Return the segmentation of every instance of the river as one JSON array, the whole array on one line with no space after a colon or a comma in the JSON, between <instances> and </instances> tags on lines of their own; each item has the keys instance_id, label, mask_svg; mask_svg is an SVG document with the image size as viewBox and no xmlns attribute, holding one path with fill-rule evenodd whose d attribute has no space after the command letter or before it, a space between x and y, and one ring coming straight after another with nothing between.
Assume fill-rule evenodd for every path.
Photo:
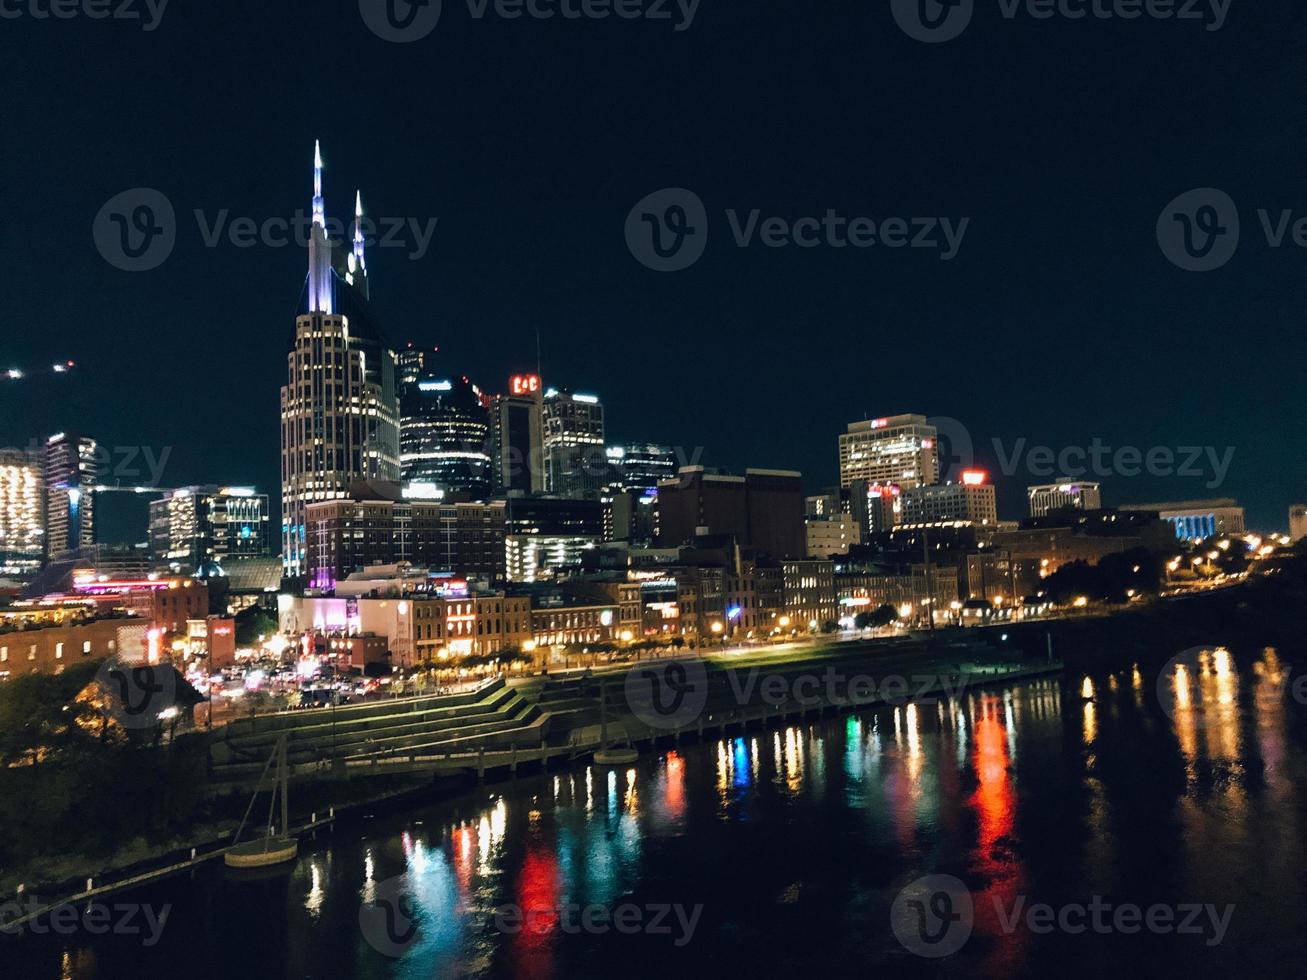
<instances>
[{"instance_id":1,"label":"river","mask_svg":"<svg viewBox=\"0 0 1307 980\"><path fill-rule=\"evenodd\" d=\"M1273 651L1205 651L1178 674L1169 667L1159 703L1156 675L1130 666L967 692L953 701L903 705L661 750L622 770L580 767L489 785L456 799L368 818L307 843L292 871L263 881L233 881L219 866L102 901L118 931L96 936L81 913L65 932L0 939L0 976L91 980L145 977L301 978L831 976L905 975L940 976L1198 976L1302 973L1298 944L1307 889L1302 872L1307 775L1302 706L1293 695L1294 667Z\"/></svg>"}]
</instances>

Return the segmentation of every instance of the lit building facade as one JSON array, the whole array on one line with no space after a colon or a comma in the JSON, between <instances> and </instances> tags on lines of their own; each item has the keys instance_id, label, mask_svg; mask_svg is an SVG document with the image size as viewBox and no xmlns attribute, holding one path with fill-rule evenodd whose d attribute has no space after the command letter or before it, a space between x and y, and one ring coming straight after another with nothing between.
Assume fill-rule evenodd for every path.
<instances>
[{"instance_id":1,"label":"lit building facade","mask_svg":"<svg viewBox=\"0 0 1307 980\"><path fill-rule=\"evenodd\" d=\"M95 542L94 515L95 487L98 481L98 447L94 439L64 433L49 438L45 454L45 534L48 558L53 559L67 552L92 546Z\"/></svg>"},{"instance_id":2,"label":"lit building facade","mask_svg":"<svg viewBox=\"0 0 1307 980\"><path fill-rule=\"evenodd\" d=\"M41 569L45 556L45 493L42 461L38 453L19 450L0 451L0 577L31 577Z\"/></svg>"},{"instance_id":3,"label":"lit building facade","mask_svg":"<svg viewBox=\"0 0 1307 980\"><path fill-rule=\"evenodd\" d=\"M1052 484L1028 487L1030 517L1041 517L1052 511L1068 507L1083 510L1097 510L1102 508L1100 484L1096 482L1065 479Z\"/></svg>"},{"instance_id":4,"label":"lit building facade","mask_svg":"<svg viewBox=\"0 0 1307 980\"><path fill-rule=\"evenodd\" d=\"M895 416L850 423L839 439L839 459L841 487L847 489L859 483L895 484L904 489L937 483L939 476L937 429L922 415L904 414Z\"/></svg>"},{"instance_id":5,"label":"lit building facade","mask_svg":"<svg viewBox=\"0 0 1307 980\"><path fill-rule=\"evenodd\" d=\"M901 522L910 525L950 522L968 522L982 526L997 526L997 513L995 489L984 472L974 471L963 471L961 482L914 487L903 489Z\"/></svg>"},{"instance_id":6,"label":"lit building facade","mask_svg":"<svg viewBox=\"0 0 1307 980\"><path fill-rule=\"evenodd\" d=\"M396 358L373 319L368 304L368 283L361 224L361 203L357 199L353 250L347 253L343 270L333 266L333 243L327 238L322 190L322 162L320 152L315 155L314 197L305 310L296 319L293 342L287 357L287 384L281 388L282 556L287 575L304 575L306 543L305 508L309 503L346 497L352 480L361 479L398 480L400 476L398 409L395 384Z\"/></svg>"},{"instance_id":7,"label":"lit building facade","mask_svg":"<svg viewBox=\"0 0 1307 980\"><path fill-rule=\"evenodd\" d=\"M1239 536L1246 532L1245 511L1233 498L1214 499L1130 505L1123 505L1120 509L1124 511L1153 511L1173 526L1177 538L1183 541L1197 541L1216 536Z\"/></svg>"},{"instance_id":8,"label":"lit building facade","mask_svg":"<svg viewBox=\"0 0 1307 980\"><path fill-rule=\"evenodd\" d=\"M450 380L426 376L404 387L401 397L401 427L400 438L402 478L405 482L435 487L447 494L464 493L475 499L486 499L492 490L490 419L480 391L466 377Z\"/></svg>"},{"instance_id":9,"label":"lit building facade","mask_svg":"<svg viewBox=\"0 0 1307 980\"><path fill-rule=\"evenodd\" d=\"M849 514L838 513L825 517L809 517L805 523L807 558L825 558L835 555L846 555L851 546L861 543L861 534L857 521Z\"/></svg>"},{"instance_id":10,"label":"lit building facade","mask_svg":"<svg viewBox=\"0 0 1307 980\"><path fill-rule=\"evenodd\" d=\"M608 468L604 445L605 435L604 410L597 396L549 389L545 394L542 406L542 439L545 464L545 491L554 495L583 498L597 498L607 483Z\"/></svg>"},{"instance_id":11,"label":"lit building facade","mask_svg":"<svg viewBox=\"0 0 1307 980\"><path fill-rule=\"evenodd\" d=\"M149 505L149 533L151 554L156 558L187 563L196 568L210 559L220 564L226 559L263 556L268 553L268 497L252 489L237 487L196 486L169 491Z\"/></svg>"},{"instance_id":12,"label":"lit building facade","mask_svg":"<svg viewBox=\"0 0 1307 980\"><path fill-rule=\"evenodd\" d=\"M610 469L610 485L614 490L645 491L656 489L662 482L676 478L677 471L676 454L671 448L654 444L633 443L622 446L610 446L606 448L606 456Z\"/></svg>"},{"instance_id":13,"label":"lit building facade","mask_svg":"<svg viewBox=\"0 0 1307 980\"><path fill-rule=\"evenodd\" d=\"M1307 536L1307 505L1298 504L1291 506L1289 516L1289 535L1294 544Z\"/></svg>"}]
</instances>

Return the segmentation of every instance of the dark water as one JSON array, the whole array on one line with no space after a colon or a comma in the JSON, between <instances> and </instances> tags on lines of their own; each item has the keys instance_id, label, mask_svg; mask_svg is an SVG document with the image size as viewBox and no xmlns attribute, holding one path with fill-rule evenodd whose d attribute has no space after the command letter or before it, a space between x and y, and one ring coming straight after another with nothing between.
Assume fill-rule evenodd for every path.
<instances>
[{"instance_id":1,"label":"dark water","mask_svg":"<svg viewBox=\"0 0 1307 980\"><path fill-rule=\"evenodd\" d=\"M318 841L287 876L260 882L233 882L218 868L106 901L173 905L157 945L145 949L141 936L0 939L4 976L240 978L511 976L519 977L984 975L1161 976L1301 975L1307 920L1303 866L1307 764L1299 706L1286 685L1297 673L1282 655L1206 653L1181 675L1181 696L1169 713L1159 703L1156 672L1133 669L1068 676L968 694L951 703L904 706L667 750L620 772L591 768L516 779L449 803L372 820ZM1046 902L1074 929L1096 895L1107 905L1107 932L1045 928L1013 912ZM953 876L965 894L926 895L920 907L903 906L892 930L891 911L904 886L930 874ZM1122 905L1153 915L1155 930L1111 926ZM492 913L507 904L526 910L526 928L497 928ZM943 959L918 956L941 931L961 948ZM1208 914L1188 911L1210 903L1227 920L1219 936ZM973 910L971 930L950 918L968 901ZM610 917L622 906L626 930L615 931Z\"/></svg>"}]
</instances>

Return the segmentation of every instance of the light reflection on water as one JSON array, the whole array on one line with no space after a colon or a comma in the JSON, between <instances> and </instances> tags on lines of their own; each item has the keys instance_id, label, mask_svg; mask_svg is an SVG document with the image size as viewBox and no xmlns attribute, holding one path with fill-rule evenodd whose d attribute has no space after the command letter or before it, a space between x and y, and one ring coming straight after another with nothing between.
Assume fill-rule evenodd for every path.
<instances>
[{"instance_id":1,"label":"light reflection on water","mask_svg":"<svg viewBox=\"0 0 1307 980\"><path fill-rule=\"evenodd\" d=\"M944 872L963 879L973 894L976 932L964 951L942 965L946 972L1020 973L1048 969L1069 955L1085 968L1120 970L1123 956L1154 955L1144 942L1131 947L1004 930L999 911L1020 900L1087 899L1098 893L1145 900L1237 902L1259 945L1239 949L1238 915L1228 940L1236 966L1257 957L1282 916L1304 899L1299 791L1307 772L1285 693L1290 668L1271 650L1240 666L1229 651L1211 649L1161 678L1165 715L1149 697L1145 669L1081 674L761 731L738 733L645 755L630 769L589 768L517 778L467 799L377 820L361 831L342 831L303 857L284 883L250 886L212 875L153 888L176 906L160 950L204 949L215 975L239 975L256 957L221 936L232 929L284 947L262 976L313 976L422 977L463 973L492 976L694 975L698 956L767 974L808 962L839 975L851 965L836 945L802 943L820 923L856 939L859 968L924 969L886 931L889 904L902 885L923 873ZM573 934L559 912L566 907L649 902L703 903L701 930L684 950L650 935ZM372 949L360 927L360 906L374 906L396 888L410 904L417 937L393 960ZM108 939L60 950L42 976L119 976L102 963L121 951ZM493 915L507 902L521 909L525 926L507 935L493 927ZM1165 952L1179 963L1209 965L1198 946ZM150 976L135 949L133 975Z\"/></svg>"}]
</instances>

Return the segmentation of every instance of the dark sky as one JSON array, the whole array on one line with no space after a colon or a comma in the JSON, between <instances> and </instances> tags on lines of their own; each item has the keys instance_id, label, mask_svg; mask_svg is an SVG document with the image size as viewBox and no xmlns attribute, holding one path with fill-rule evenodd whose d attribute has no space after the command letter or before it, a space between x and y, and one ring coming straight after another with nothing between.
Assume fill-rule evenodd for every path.
<instances>
[{"instance_id":1,"label":"dark sky","mask_svg":"<svg viewBox=\"0 0 1307 980\"><path fill-rule=\"evenodd\" d=\"M543 334L545 383L597 392L607 403L610 436L703 447L709 465L800 468L813 489L836 482L836 437L849 420L906 411L963 421L981 462L999 475L1002 516L1023 516L1027 469L1002 477L993 440L1009 455L1019 446L1211 447L1236 454L1219 488L1207 462L1200 476L1105 476L1108 503L1228 495L1244 501L1256 526L1283 528L1289 503L1306 498L1303 298L1307 250L1267 246L1256 209L1307 216L1304 47L1307 13L1298 3L1235 0L1220 31L1193 21L1004 18L998 0L978 0L969 29L949 43L923 44L898 29L887 2L702 1L688 30L670 21L473 18L466 0L446 0L435 32L413 44L387 43L368 30L355 3L172 0L154 32L128 20L0 19L4 90L0 103L0 369L75 358L77 373L0 383L0 445L77 427L115 447L170 448L163 483L250 483L277 492L278 385L307 257L297 248L206 246L194 214L289 218L309 205L313 139L323 141L328 212L347 219L357 186L371 215L440 220L429 253L416 262L402 249L372 249L373 299L394 340L441 346L440 366L493 390L535 361L535 329ZM765 216L970 217L964 244L950 262L928 249L736 248L724 212L757 209ZM1165 204L1193 187L1218 187L1238 202L1243 236L1235 258L1216 272L1186 273L1163 257L1154 229ZM140 185L164 192L178 214L177 248L156 270L128 274L109 265L94 247L91 222L112 195ZM707 206L709 237L704 257L684 272L656 274L634 260L622 235L628 211L662 187L691 188Z\"/></svg>"}]
</instances>

